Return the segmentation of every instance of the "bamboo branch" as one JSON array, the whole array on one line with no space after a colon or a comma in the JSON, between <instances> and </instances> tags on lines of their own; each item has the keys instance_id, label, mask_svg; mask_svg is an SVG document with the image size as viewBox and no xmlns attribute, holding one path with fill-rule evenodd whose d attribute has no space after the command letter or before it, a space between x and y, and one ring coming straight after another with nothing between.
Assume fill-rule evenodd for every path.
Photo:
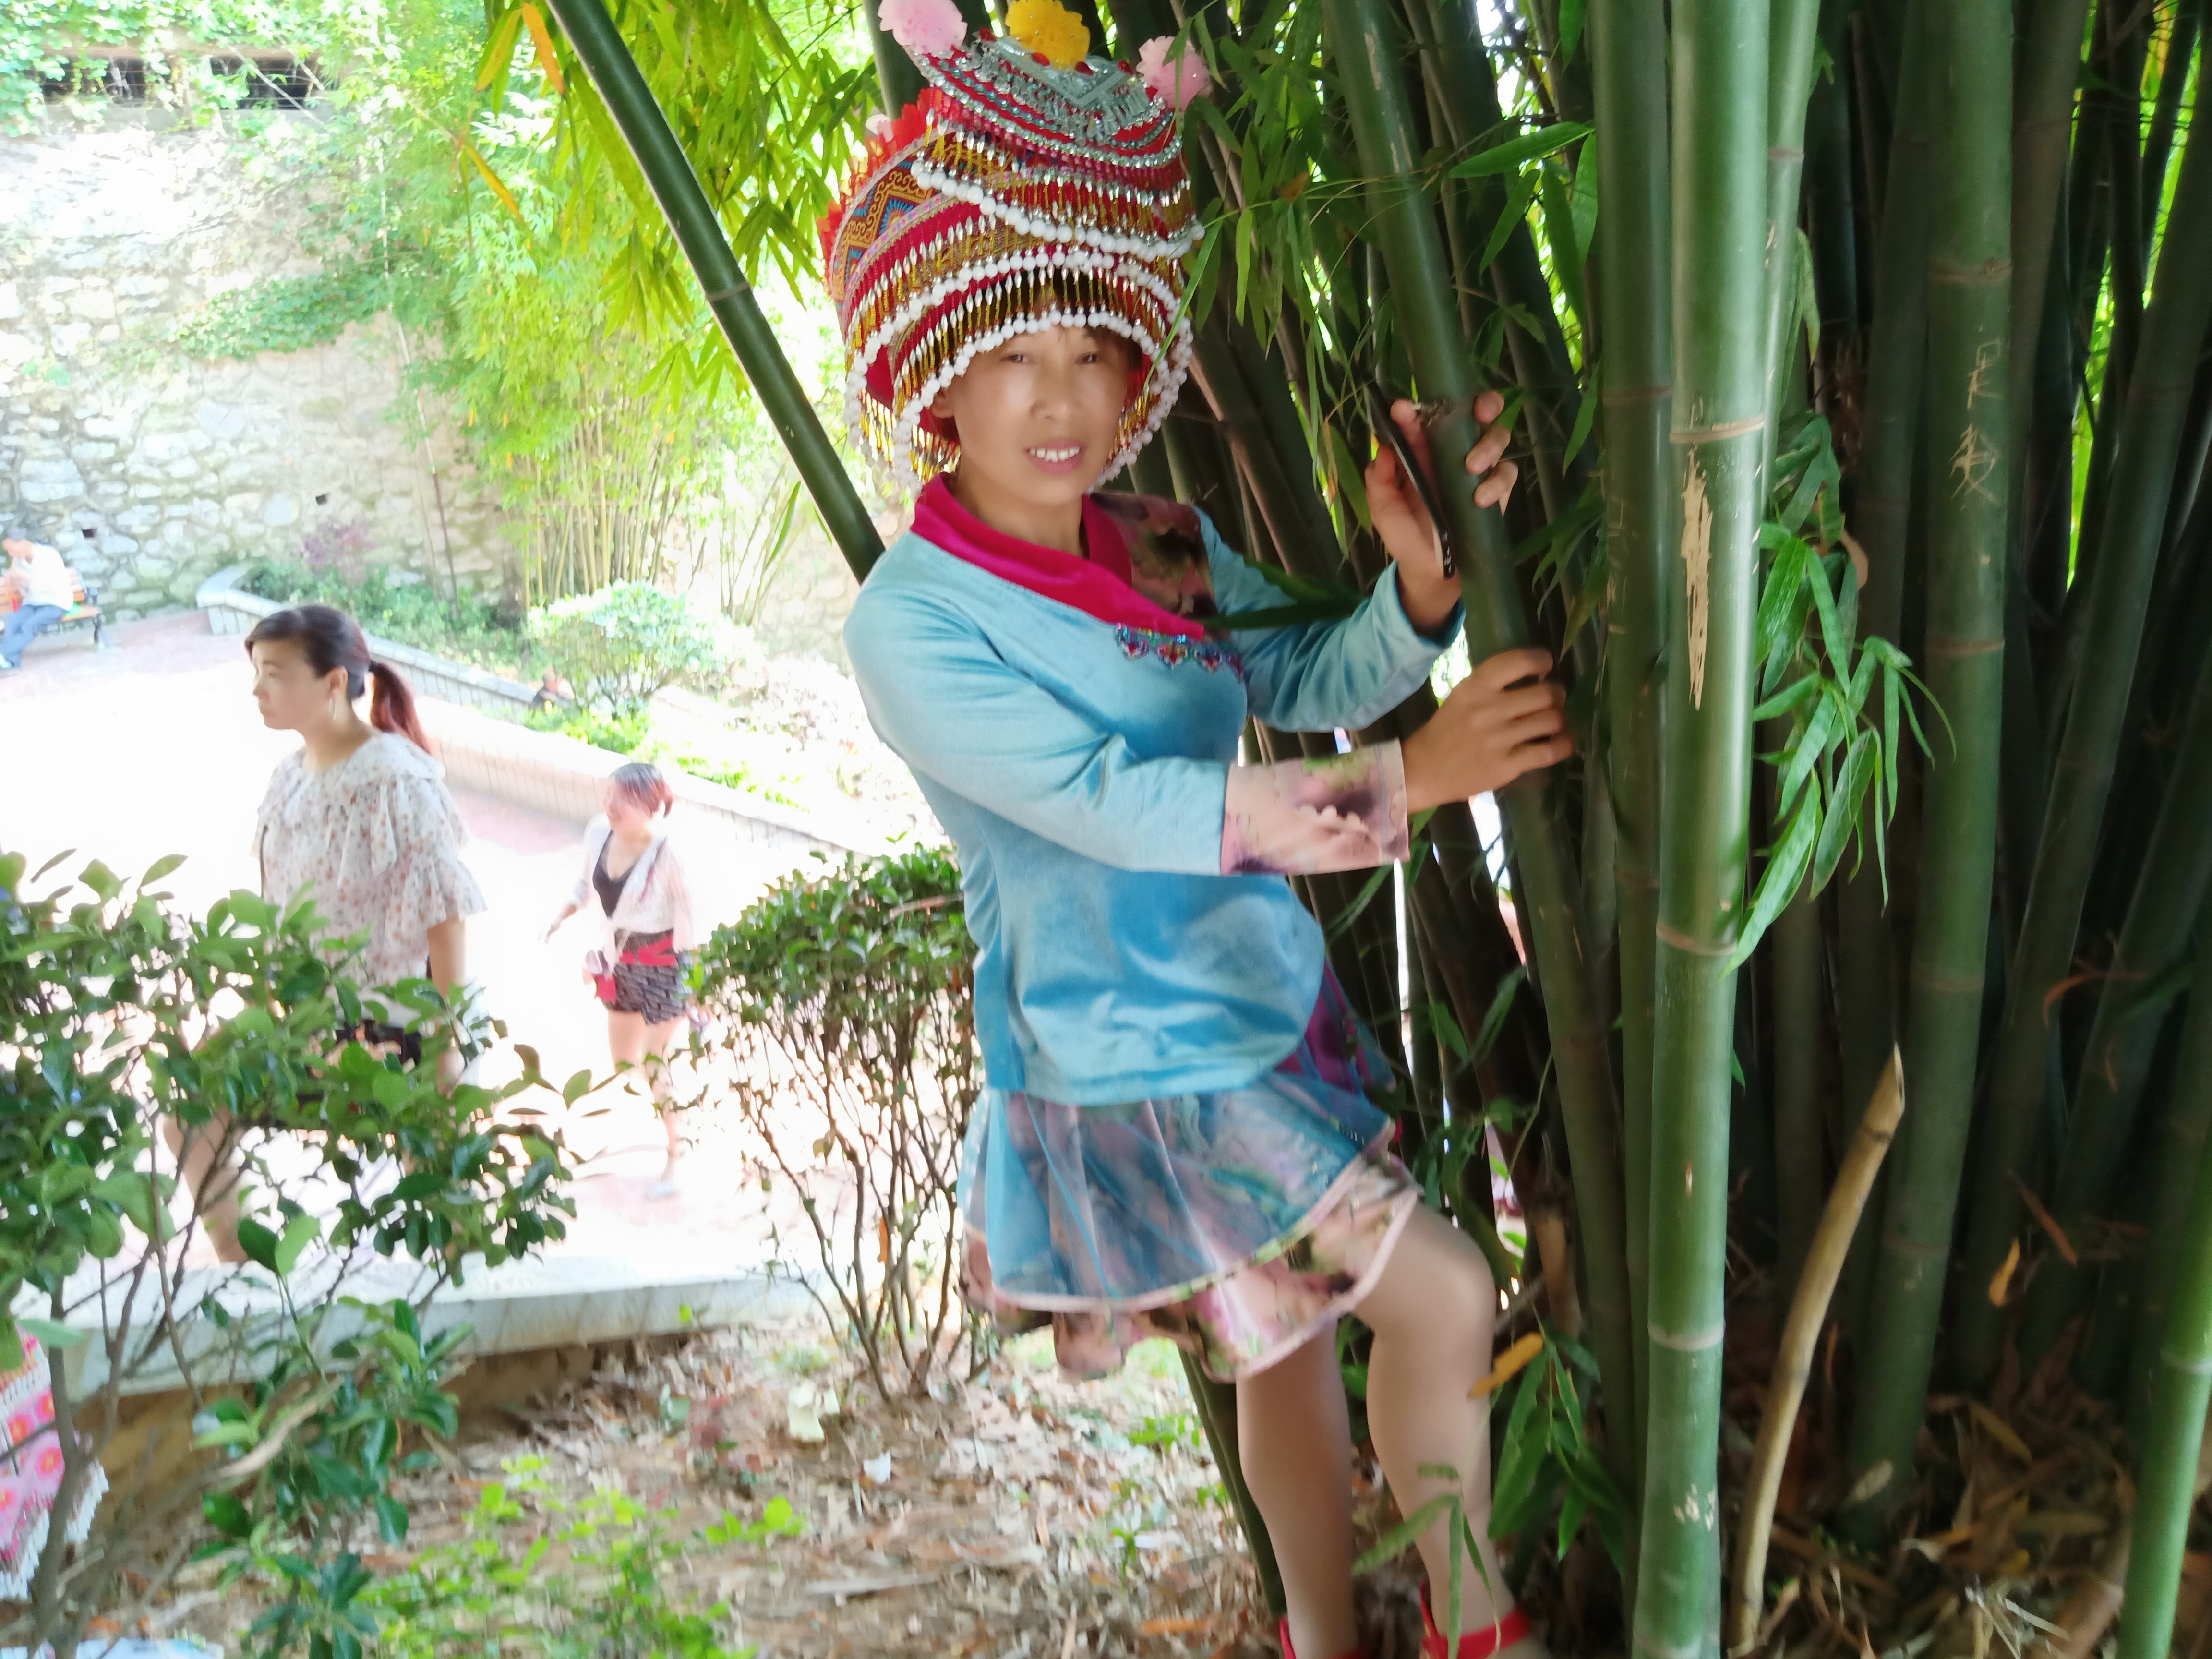
<instances>
[{"instance_id":1,"label":"bamboo branch","mask_svg":"<svg viewBox=\"0 0 2212 1659\"><path fill-rule=\"evenodd\" d=\"M1756 1646L1771 1524L1789 1446L1835 1287L1859 1218L1905 1109L1901 1057L1894 1048L1837 1175L1795 1291L1770 1376L1756 1448L1746 1482L1746 1498L1739 1521L1734 1597L1729 1608L1726 1649L1730 1659L1739 1659Z\"/></svg>"}]
</instances>

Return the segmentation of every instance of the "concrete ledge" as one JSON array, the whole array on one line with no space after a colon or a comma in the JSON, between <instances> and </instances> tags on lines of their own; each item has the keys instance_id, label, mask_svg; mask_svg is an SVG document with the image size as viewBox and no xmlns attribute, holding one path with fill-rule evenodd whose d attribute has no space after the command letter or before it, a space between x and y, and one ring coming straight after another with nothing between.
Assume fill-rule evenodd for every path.
<instances>
[{"instance_id":1,"label":"concrete ledge","mask_svg":"<svg viewBox=\"0 0 2212 1659\"><path fill-rule=\"evenodd\" d=\"M486 1267L471 1257L462 1285L440 1287L422 1322L426 1338L463 1325L471 1328L457 1354L467 1358L528 1352L791 1317L813 1306L803 1285L758 1269L564 1254ZM228 1328L198 1313L182 1319L174 1345L156 1341L120 1382L123 1397L163 1394L185 1388L179 1347L201 1389L242 1382L269 1370L273 1356L255 1351L279 1333L281 1304L277 1291L260 1270L223 1267L190 1270L177 1301L180 1309L197 1309L210 1297L230 1318ZM290 1288L303 1306L337 1293L376 1304L420 1295L429 1271L416 1263L379 1259L345 1272L334 1257L301 1262ZM127 1276L102 1293L94 1275L80 1273L69 1287L71 1328L86 1331L92 1340L64 1350L70 1389L80 1400L105 1387L111 1371L102 1338L103 1308L111 1302L118 1310L128 1291ZM361 1330L360 1311L343 1304L330 1310L317 1337L319 1352ZM131 1314L134 1346L151 1341L160 1316L143 1298ZM40 1314L44 1297L27 1291L15 1311Z\"/></svg>"},{"instance_id":2,"label":"concrete ledge","mask_svg":"<svg viewBox=\"0 0 2212 1659\"><path fill-rule=\"evenodd\" d=\"M528 712L537 689L489 672L369 634L366 636L371 653L401 668L413 688L422 696L515 714ZM196 606L207 614L210 631L220 635L242 635L263 618L289 606L246 592L236 586L249 567L241 563L224 568L201 584L196 593Z\"/></svg>"}]
</instances>

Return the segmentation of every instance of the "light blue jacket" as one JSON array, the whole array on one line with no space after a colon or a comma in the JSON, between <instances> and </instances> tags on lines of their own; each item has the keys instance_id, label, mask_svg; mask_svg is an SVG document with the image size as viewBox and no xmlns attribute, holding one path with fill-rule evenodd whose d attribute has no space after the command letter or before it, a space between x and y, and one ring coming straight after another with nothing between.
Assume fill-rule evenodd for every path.
<instances>
[{"instance_id":1,"label":"light blue jacket","mask_svg":"<svg viewBox=\"0 0 2212 1659\"><path fill-rule=\"evenodd\" d=\"M1243 1086L1278 1065L1302 1036L1319 991L1325 954L1322 931L1280 876L1221 874L1224 790L1247 714L1275 729L1325 732L1370 725L1416 690L1461 624L1456 610L1435 639L1419 635L1401 605L1394 567L1353 615L1333 623L1231 634L1227 649L1103 621L973 565L909 532L890 548L868 576L843 631L872 725L908 764L958 852L968 925L977 945L975 1016L988 1084L1082 1106ZM1224 613L1282 605L1283 594L1236 556L1200 518L1215 605Z\"/></svg>"}]
</instances>

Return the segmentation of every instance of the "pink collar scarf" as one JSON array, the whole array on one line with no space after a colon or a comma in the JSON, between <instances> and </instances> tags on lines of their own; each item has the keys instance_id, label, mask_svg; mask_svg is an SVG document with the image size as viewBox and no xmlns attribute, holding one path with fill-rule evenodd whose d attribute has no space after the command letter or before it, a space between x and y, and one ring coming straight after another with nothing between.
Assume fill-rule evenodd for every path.
<instances>
[{"instance_id":1,"label":"pink collar scarf","mask_svg":"<svg viewBox=\"0 0 2212 1659\"><path fill-rule=\"evenodd\" d=\"M993 529L959 504L942 475L931 478L916 501L914 532L938 548L1017 586L1113 625L1195 639L1206 637L1203 620L1176 616L1146 599L1131 585L1132 564L1124 528L1114 516L1086 494L1083 504L1083 538L1092 556L1084 560Z\"/></svg>"}]
</instances>

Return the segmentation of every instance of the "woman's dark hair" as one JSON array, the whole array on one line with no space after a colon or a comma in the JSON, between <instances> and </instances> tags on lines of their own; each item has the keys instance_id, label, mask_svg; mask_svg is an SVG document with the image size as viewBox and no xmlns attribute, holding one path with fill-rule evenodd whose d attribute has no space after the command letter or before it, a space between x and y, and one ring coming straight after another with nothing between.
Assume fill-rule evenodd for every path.
<instances>
[{"instance_id":1,"label":"woman's dark hair","mask_svg":"<svg viewBox=\"0 0 2212 1659\"><path fill-rule=\"evenodd\" d=\"M289 641L300 647L313 672L321 678L339 668L346 671L348 698L358 699L367 682L374 682L369 721L375 728L405 738L427 753L433 749L419 722L411 690L396 668L372 658L359 624L344 613L327 605L312 604L278 611L258 622L245 639L249 657L256 645Z\"/></svg>"},{"instance_id":2,"label":"woman's dark hair","mask_svg":"<svg viewBox=\"0 0 2212 1659\"><path fill-rule=\"evenodd\" d=\"M617 769L609 777L607 786L610 795L624 799L649 816L657 816L672 811L675 801L674 793L659 769L647 763L629 763Z\"/></svg>"}]
</instances>

